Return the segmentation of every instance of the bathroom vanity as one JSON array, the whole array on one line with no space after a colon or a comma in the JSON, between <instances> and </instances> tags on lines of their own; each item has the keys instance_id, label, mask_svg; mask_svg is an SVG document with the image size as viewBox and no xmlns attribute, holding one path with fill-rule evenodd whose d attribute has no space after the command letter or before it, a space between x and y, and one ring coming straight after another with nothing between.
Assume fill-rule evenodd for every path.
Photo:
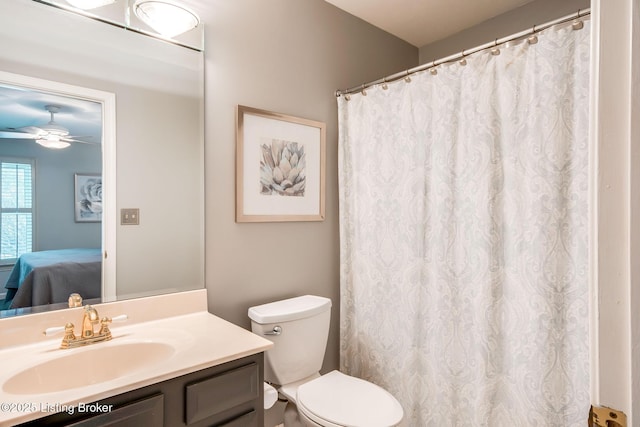
<instances>
[{"instance_id":1,"label":"bathroom vanity","mask_svg":"<svg viewBox=\"0 0 640 427\"><path fill-rule=\"evenodd\" d=\"M112 340L70 349L59 349L63 334L53 337L43 337L42 330L70 322L78 325L82 318L83 309L79 308L2 320L2 345L0 359L12 369L0 369L0 425L50 425L99 426L103 425L162 426L263 426L263 352L273 345L270 341L206 312L206 289L174 294L96 305L100 316L114 317L120 314L128 314L128 322L111 325Z\"/></svg>"},{"instance_id":2,"label":"bathroom vanity","mask_svg":"<svg viewBox=\"0 0 640 427\"><path fill-rule=\"evenodd\" d=\"M195 372L98 401L84 403L71 408L59 407L51 410L62 409L58 413L20 425L57 426L98 426L105 425L158 427L180 426L263 427L263 391L262 382L263 358L261 353Z\"/></svg>"}]
</instances>

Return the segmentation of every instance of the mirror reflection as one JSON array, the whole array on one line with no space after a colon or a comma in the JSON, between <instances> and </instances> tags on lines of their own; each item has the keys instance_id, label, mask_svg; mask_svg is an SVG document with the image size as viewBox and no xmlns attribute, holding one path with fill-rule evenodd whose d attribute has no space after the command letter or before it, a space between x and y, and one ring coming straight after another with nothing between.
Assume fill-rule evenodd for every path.
<instances>
[{"instance_id":1,"label":"mirror reflection","mask_svg":"<svg viewBox=\"0 0 640 427\"><path fill-rule=\"evenodd\" d=\"M86 299L101 298L102 262L101 224L103 211L102 188L102 107L100 103L32 90L28 88L3 84L0 87L0 233L0 283L4 283L5 300L0 301L0 310L14 309L66 302L70 293L79 292Z\"/></svg>"},{"instance_id":2,"label":"mirror reflection","mask_svg":"<svg viewBox=\"0 0 640 427\"><path fill-rule=\"evenodd\" d=\"M7 0L0 3L0 71L48 81L61 88L43 91L49 96L58 95L68 99L44 99L26 104L29 110L40 111L40 115L29 120L8 122L1 111L0 157L32 157L36 165L35 177L33 251L101 248L108 256L111 285L102 278L100 298L106 300L131 298L200 288L204 286L204 230L203 53L131 32L32 1ZM112 145L88 128L91 114L100 114L80 102L92 99L65 91L66 85L72 85L115 95ZM103 207L101 222L95 222L99 202L95 200L80 202L89 220L76 221L76 189L78 180L89 180L100 174L104 185L113 182L112 211ZM57 137L43 134L51 120L70 132L59 140L71 144L63 149L46 148L40 142ZM65 163L62 181L47 180L41 168L54 159L58 164ZM54 213L46 210L40 197L48 197L60 210L49 231L41 222ZM10 261L0 267L0 299L15 262ZM130 209L139 211L138 225L122 225L121 213ZM112 149L113 159L107 163L97 155ZM102 120L110 113L102 109ZM32 150L22 154L11 150L27 150ZM65 224L75 231L65 231ZM70 27L74 31L57 31ZM11 314L28 312L19 310ZM108 203L108 193L103 202Z\"/></svg>"}]
</instances>

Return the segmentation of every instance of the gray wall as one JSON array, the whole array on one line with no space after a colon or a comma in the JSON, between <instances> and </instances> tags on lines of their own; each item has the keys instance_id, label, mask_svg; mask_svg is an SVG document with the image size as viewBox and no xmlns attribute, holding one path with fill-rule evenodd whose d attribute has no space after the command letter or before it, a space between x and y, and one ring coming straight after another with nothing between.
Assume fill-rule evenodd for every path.
<instances>
[{"instance_id":1,"label":"gray wall","mask_svg":"<svg viewBox=\"0 0 640 427\"><path fill-rule=\"evenodd\" d=\"M590 8L590 0L536 0L511 11L488 20L480 24L460 32L452 36L429 44L420 48L419 53L419 63L423 64L458 53L465 49L469 49L530 28L535 25L544 23L578 11L580 9Z\"/></svg>"},{"instance_id":2,"label":"gray wall","mask_svg":"<svg viewBox=\"0 0 640 427\"><path fill-rule=\"evenodd\" d=\"M416 48L343 12L321 0L213 0L199 13L206 24L205 170L206 180L206 277L210 312L249 329L247 310L250 306L299 295L314 294L331 298L333 302L330 334L324 370L338 368L339 294L339 253L337 171L337 106L334 92L417 64L418 52ZM235 107L239 104L325 122L327 127L326 219L322 222L298 223L235 223Z\"/></svg>"}]
</instances>

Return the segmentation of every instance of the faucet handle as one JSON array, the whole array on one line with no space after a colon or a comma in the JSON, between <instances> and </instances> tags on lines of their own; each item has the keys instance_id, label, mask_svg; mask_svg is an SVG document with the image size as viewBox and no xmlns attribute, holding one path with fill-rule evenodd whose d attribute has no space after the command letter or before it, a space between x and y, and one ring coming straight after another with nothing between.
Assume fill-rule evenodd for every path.
<instances>
[{"instance_id":1,"label":"faucet handle","mask_svg":"<svg viewBox=\"0 0 640 427\"><path fill-rule=\"evenodd\" d=\"M46 329L43 333L46 336L50 336L55 335L65 330L65 327L63 326L59 326L61 327L51 327Z\"/></svg>"},{"instance_id":2,"label":"faucet handle","mask_svg":"<svg viewBox=\"0 0 640 427\"><path fill-rule=\"evenodd\" d=\"M119 315L112 318L107 317L103 317L99 322L103 325L114 322L120 322L125 321L128 319L128 315L124 314L120 315Z\"/></svg>"},{"instance_id":3,"label":"faucet handle","mask_svg":"<svg viewBox=\"0 0 640 427\"><path fill-rule=\"evenodd\" d=\"M73 334L74 325L72 323L68 323L64 326L47 328L43 333L46 336L50 336L55 335L61 332L65 331L67 335L72 334Z\"/></svg>"},{"instance_id":4,"label":"faucet handle","mask_svg":"<svg viewBox=\"0 0 640 427\"><path fill-rule=\"evenodd\" d=\"M66 324L65 326L53 327L48 328L43 331L43 334L46 336L50 336L55 335L59 333L64 331L66 327Z\"/></svg>"},{"instance_id":5,"label":"faucet handle","mask_svg":"<svg viewBox=\"0 0 640 427\"><path fill-rule=\"evenodd\" d=\"M125 321L128 319L128 315L124 314L113 317L113 318L110 319L112 323L113 322L118 322Z\"/></svg>"},{"instance_id":6,"label":"faucet handle","mask_svg":"<svg viewBox=\"0 0 640 427\"><path fill-rule=\"evenodd\" d=\"M45 336L49 336L54 335L62 331L65 333L61 343L60 348L64 349L69 348L78 340L74 332L74 326L72 323L68 323L63 327L51 327L46 329L43 333Z\"/></svg>"},{"instance_id":7,"label":"faucet handle","mask_svg":"<svg viewBox=\"0 0 640 427\"><path fill-rule=\"evenodd\" d=\"M126 321L129 317L125 314L117 316L112 318L104 317L100 320L101 326L100 330L99 335L105 336L107 340L111 339L111 332L109 329L108 324L114 322Z\"/></svg>"},{"instance_id":8,"label":"faucet handle","mask_svg":"<svg viewBox=\"0 0 640 427\"><path fill-rule=\"evenodd\" d=\"M43 331L43 335L48 336L56 335L57 334L64 331L69 325L74 326L72 324L68 324L64 326L52 327L48 328ZM109 319L109 322L118 322L125 321L128 319L128 315L124 314Z\"/></svg>"}]
</instances>

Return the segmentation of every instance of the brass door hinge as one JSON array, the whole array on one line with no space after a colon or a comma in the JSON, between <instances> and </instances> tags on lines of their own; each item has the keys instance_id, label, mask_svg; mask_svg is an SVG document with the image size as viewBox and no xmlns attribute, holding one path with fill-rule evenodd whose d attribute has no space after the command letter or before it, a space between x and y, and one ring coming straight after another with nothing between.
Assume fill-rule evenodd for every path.
<instances>
[{"instance_id":1,"label":"brass door hinge","mask_svg":"<svg viewBox=\"0 0 640 427\"><path fill-rule=\"evenodd\" d=\"M589 417L588 427L627 427L627 416L621 411L615 410L607 407L591 406Z\"/></svg>"}]
</instances>

